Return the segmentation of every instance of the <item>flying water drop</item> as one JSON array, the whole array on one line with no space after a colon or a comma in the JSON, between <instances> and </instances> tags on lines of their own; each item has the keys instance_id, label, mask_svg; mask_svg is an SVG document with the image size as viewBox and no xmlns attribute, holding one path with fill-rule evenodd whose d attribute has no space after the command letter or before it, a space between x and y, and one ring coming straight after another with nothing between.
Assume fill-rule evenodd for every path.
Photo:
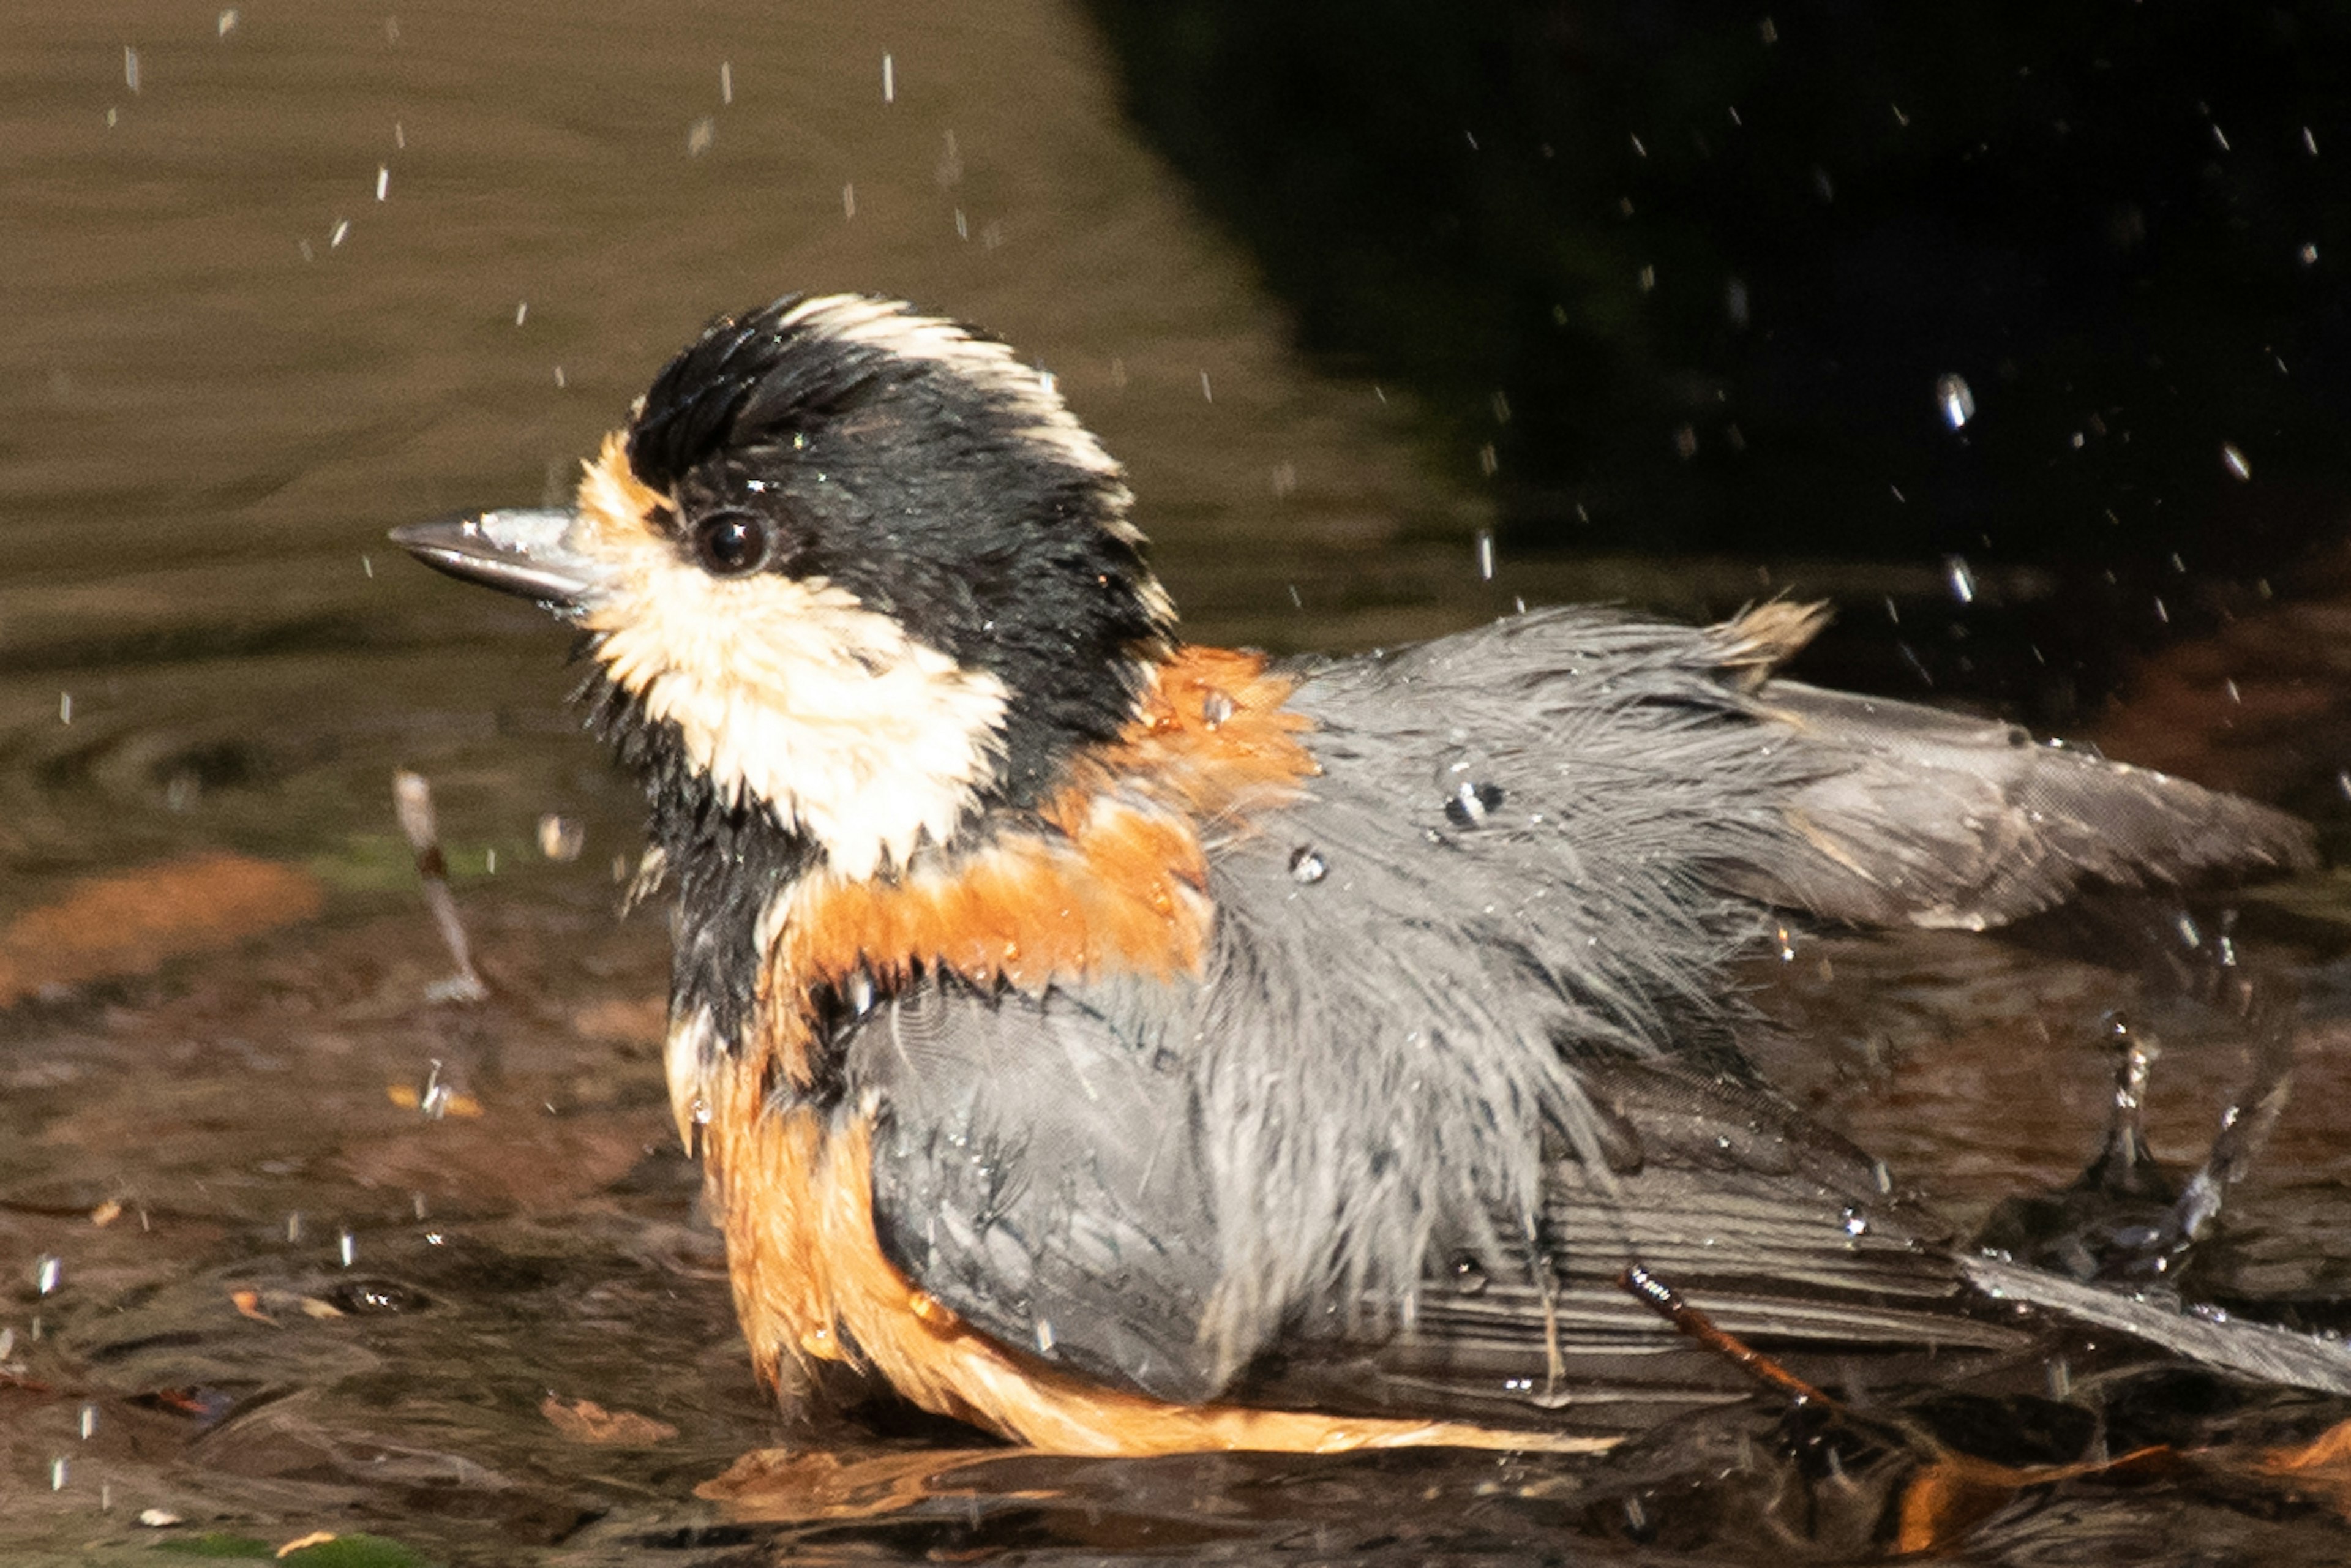
<instances>
[{"instance_id":1,"label":"flying water drop","mask_svg":"<svg viewBox=\"0 0 2351 1568\"><path fill-rule=\"evenodd\" d=\"M1963 429L1976 414L1976 404L1971 390L1964 378L1956 373L1947 373L1938 378L1935 386L1936 402L1946 423L1954 431Z\"/></svg>"}]
</instances>

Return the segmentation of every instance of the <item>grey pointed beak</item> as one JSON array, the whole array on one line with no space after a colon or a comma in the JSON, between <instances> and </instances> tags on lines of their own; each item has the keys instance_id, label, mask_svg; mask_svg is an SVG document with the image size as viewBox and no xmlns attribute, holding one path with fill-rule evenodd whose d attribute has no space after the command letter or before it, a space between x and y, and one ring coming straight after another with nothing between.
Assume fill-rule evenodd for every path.
<instances>
[{"instance_id":1,"label":"grey pointed beak","mask_svg":"<svg viewBox=\"0 0 2351 1568\"><path fill-rule=\"evenodd\" d=\"M393 528L389 536L424 564L464 580L533 599L557 612L576 608L593 594L606 574L604 567L566 543L577 514L570 508L506 508Z\"/></svg>"}]
</instances>

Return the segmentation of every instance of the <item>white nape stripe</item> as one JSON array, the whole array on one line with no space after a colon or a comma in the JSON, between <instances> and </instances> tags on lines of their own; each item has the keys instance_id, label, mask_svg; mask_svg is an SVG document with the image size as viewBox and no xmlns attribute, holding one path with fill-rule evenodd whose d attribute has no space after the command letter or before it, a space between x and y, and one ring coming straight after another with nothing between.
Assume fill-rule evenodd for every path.
<instances>
[{"instance_id":1,"label":"white nape stripe","mask_svg":"<svg viewBox=\"0 0 2351 1568\"><path fill-rule=\"evenodd\" d=\"M805 298L778 319L778 328L801 329L838 341L866 346L945 365L1029 421L1019 432L1072 465L1111 481L1107 512L1096 521L1106 533L1128 545L1142 546L1144 538L1125 515L1132 497L1120 481L1123 472L1091 432L1070 412L1050 377L1020 361L1008 344L975 337L960 323L921 314L905 302L853 294ZM1162 620L1173 619L1173 607L1155 578L1137 585L1149 611Z\"/></svg>"},{"instance_id":2,"label":"white nape stripe","mask_svg":"<svg viewBox=\"0 0 2351 1568\"><path fill-rule=\"evenodd\" d=\"M1073 465L1107 477L1119 475L1118 465L1067 408L1047 375L1020 361L1009 345L974 337L960 324L920 314L903 302L860 296L822 296L803 300L778 319L779 329L800 329L819 336L950 366L963 378L1032 423L1019 433L1043 444Z\"/></svg>"}]
</instances>

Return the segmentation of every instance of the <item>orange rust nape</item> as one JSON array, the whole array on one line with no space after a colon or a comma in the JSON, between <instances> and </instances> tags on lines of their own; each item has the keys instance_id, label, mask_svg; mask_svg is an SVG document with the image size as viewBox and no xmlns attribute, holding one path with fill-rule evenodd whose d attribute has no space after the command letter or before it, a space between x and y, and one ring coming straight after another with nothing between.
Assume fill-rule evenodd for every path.
<instances>
[{"instance_id":1,"label":"orange rust nape","mask_svg":"<svg viewBox=\"0 0 2351 1568\"><path fill-rule=\"evenodd\" d=\"M1134 1456L1220 1449L1329 1453L1365 1448L1427 1446L1594 1453L1614 1446L1614 1438L1482 1427L1466 1423L1347 1417L1217 1404L1185 1406L1094 1385L988 1339L907 1281L880 1251L872 1214L870 1124L861 1120L831 1132L825 1114L807 1107L762 1113L756 1072L738 1063L717 1105L707 1152L713 1190L721 1204L738 1314L763 1378L777 1385L788 1363L841 1362L873 1371L915 1405L1045 1450L1071 1454Z\"/></svg>"},{"instance_id":2,"label":"orange rust nape","mask_svg":"<svg viewBox=\"0 0 2351 1568\"><path fill-rule=\"evenodd\" d=\"M1299 737L1308 722L1282 707L1293 683L1267 671L1263 654L1186 647L1158 666L1137 718L1117 742L1078 759L1070 783L1041 810L1048 831L1010 831L967 857L930 859L899 878L849 880L815 875L787 894L761 977L759 1048L777 1062L785 1081L805 1087L815 1079L804 1000L811 991L865 971L886 983L922 968L952 971L977 987L1005 984L1035 993L1055 981L1117 971L1168 979L1198 971L1212 924L1201 831L1206 823L1241 824L1251 812L1291 797L1318 767Z\"/></svg>"},{"instance_id":3,"label":"orange rust nape","mask_svg":"<svg viewBox=\"0 0 2351 1568\"><path fill-rule=\"evenodd\" d=\"M1205 821L1231 819L1287 799L1321 769L1300 737L1311 722L1284 706L1296 684L1290 677L1269 671L1262 653L1185 645L1156 667L1135 719L1115 744L1077 759L1070 786L1046 808L1045 817L1068 831L1083 820L1092 800L1123 789L1138 789Z\"/></svg>"}]
</instances>

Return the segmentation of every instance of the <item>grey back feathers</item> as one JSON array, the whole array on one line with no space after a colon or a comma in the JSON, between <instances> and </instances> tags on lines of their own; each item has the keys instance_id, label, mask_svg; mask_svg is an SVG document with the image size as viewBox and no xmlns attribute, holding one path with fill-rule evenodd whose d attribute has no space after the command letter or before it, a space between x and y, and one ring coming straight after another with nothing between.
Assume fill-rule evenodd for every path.
<instances>
[{"instance_id":1,"label":"grey back feathers","mask_svg":"<svg viewBox=\"0 0 2351 1568\"><path fill-rule=\"evenodd\" d=\"M1217 925L1205 977L1180 986L1105 979L1028 999L932 984L884 1006L848 1037L850 1081L885 1108L874 1179L885 1247L928 1290L1004 1337L1113 1380L1188 1399L1225 1388L1252 1359L1300 1339L1411 1324L1426 1283L1455 1251L1570 1274L1621 1267L1671 1205L1693 1201L1655 1156L1697 1138L1758 1144L1758 1157L1723 1166L1723 1195L1743 1181L1755 1213L1725 1223L1751 1240L1782 1228L1790 1249L1748 1272L1778 1279L1783 1299L1858 1288L1840 1214L1887 1207L1858 1158L1801 1149L1772 1163L1763 1145L1793 1146L1767 1094L1740 1082L1726 969L1787 909L1854 921L1989 926L2050 906L2088 882L2169 887L2202 874L2305 863L2307 831L2281 814L2080 754L2032 745L2005 727L1763 679L1754 627L1693 629L1580 608L1531 614L1394 654L1312 666L1292 697L1323 770L1300 801L1254 821L1207 824ZM1875 1230L1878 1296L1944 1300L1959 1290L1953 1260L1883 1217ZM1626 1062L1683 1061L1672 1116L1654 1092L1613 1093ZM1758 1320L1795 1324L1784 1301Z\"/></svg>"}]
</instances>

